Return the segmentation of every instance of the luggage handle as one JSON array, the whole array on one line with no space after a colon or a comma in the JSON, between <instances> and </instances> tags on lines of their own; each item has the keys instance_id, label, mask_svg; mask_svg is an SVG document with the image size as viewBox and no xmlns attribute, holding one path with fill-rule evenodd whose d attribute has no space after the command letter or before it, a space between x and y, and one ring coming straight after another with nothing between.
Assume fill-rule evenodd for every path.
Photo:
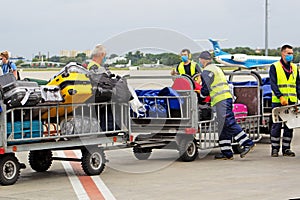
<instances>
[{"instance_id":1,"label":"luggage handle","mask_svg":"<svg viewBox=\"0 0 300 200\"><path fill-rule=\"evenodd\" d=\"M55 92L59 91L59 88L57 87L52 88L48 88L44 87L43 89L45 92L49 92L47 91L51 92Z\"/></svg>"},{"instance_id":2,"label":"luggage handle","mask_svg":"<svg viewBox=\"0 0 300 200\"><path fill-rule=\"evenodd\" d=\"M35 91L31 91L26 89L26 93L24 97L23 98L20 103L21 103L22 106L25 105L28 100L30 96L30 94L31 94Z\"/></svg>"}]
</instances>

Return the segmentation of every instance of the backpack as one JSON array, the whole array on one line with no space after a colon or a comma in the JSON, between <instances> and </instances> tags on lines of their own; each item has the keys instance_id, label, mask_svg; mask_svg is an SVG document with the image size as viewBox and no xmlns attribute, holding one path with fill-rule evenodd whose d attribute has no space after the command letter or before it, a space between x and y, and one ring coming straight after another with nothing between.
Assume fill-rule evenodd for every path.
<instances>
[{"instance_id":1,"label":"backpack","mask_svg":"<svg viewBox=\"0 0 300 200\"><path fill-rule=\"evenodd\" d=\"M7 65L9 69L9 72L13 73L12 72L12 68L11 67L12 61L8 61ZM17 69L17 80L21 80L19 71Z\"/></svg>"}]
</instances>

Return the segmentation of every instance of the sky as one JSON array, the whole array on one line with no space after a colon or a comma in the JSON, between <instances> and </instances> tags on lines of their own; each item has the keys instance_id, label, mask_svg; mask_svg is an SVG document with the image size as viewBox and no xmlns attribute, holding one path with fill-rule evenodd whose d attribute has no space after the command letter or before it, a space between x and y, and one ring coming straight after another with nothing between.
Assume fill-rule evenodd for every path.
<instances>
[{"instance_id":1,"label":"sky","mask_svg":"<svg viewBox=\"0 0 300 200\"><path fill-rule=\"evenodd\" d=\"M133 30L152 28L169 31L183 35L191 40L200 39L205 39L198 44L202 50L212 47L206 39L210 38L227 39L219 44L224 48L245 47L265 49L265 0L211 0L207 1L201 0L126 0L45 0L0 0L1 12L0 51L8 50L15 56L24 56L29 59L40 52L43 54L58 55L60 50L82 50L92 49L97 44L103 44L115 37ZM300 0L269 0L268 22L269 26L268 43L269 48L277 48L286 43L296 47L300 47L300 19L299 14ZM168 36L159 39L165 43L177 43L176 39L171 41ZM127 39L127 43L135 43L134 35ZM144 39L149 41L154 40L150 33ZM178 46L186 47L185 44L178 42Z\"/></svg>"}]
</instances>

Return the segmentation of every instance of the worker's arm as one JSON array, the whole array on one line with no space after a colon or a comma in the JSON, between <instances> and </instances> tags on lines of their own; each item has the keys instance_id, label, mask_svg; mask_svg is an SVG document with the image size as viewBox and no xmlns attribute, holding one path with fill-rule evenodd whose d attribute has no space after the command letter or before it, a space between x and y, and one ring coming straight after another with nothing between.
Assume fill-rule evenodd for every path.
<instances>
[{"instance_id":1,"label":"worker's arm","mask_svg":"<svg viewBox=\"0 0 300 200\"><path fill-rule=\"evenodd\" d=\"M202 87L201 89L200 96L203 100L204 99L208 96L209 96L210 87L211 85L214 80L214 76L213 72L212 72L205 70L204 70L201 75L202 83Z\"/></svg>"},{"instance_id":2,"label":"worker's arm","mask_svg":"<svg viewBox=\"0 0 300 200\"><path fill-rule=\"evenodd\" d=\"M280 98L280 97L284 95L280 92L277 82L277 75L276 70L274 65L271 65L270 68L269 73L271 88L274 93L276 97Z\"/></svg>"},{"instance_id":3,"label":"worker's arm","mask_svg":"<svg viewBox=\"0 0 300 200\"><path fill-rule=\"evenodd\" d=\"M300 100L300 82L299 71L298 71L296 79L296 90L298 99Z\"/></svg>"},{"instance_id":4,"label":"worker's arm","mask_svg":"<svg viewBox=\"0 0 300 200\"><path fill-rule=\"evenodd\" d=\"M177 68L172 68L171 73L172 76L177 75L179 75L178 70L178 68L179 64L175 67Z\"/></svg>"},{"instance_id":5,"label":"worker's arm","mask_svg":"<svg viewBox=\"0 0 300 200\"><path fill-rule=\"evenodd\" d=\"M15 70L13 71L13 75L14 75L16 79L18 79L17 70Z\"/></svg>"}]
</instances>

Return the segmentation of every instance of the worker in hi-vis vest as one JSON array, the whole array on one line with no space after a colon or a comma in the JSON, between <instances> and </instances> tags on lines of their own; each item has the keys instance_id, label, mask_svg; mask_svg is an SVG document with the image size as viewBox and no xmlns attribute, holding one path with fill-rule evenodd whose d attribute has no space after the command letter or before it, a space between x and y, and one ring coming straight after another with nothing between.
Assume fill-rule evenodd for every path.
<instances>
[{"instance_id":1,"label":"worker in hi-vis vest","mask_svg":"<svg viewBox=\"0 0 300 200\"><path fill-rule=\"evenodd\" d=\"M201 71L201 70L199 66L196 62L192 61L191 62L191 57L192 57L191 53L189 49L183 49L181 52L181 61L176 68L176 69L173 68L171 72L171 75L180 75L185 74L191 76L189 77L193 77L195 74L199 74Z\"/></svg>"},{"instance_id":2,"label":"worker in hi-vis vest","mask_svg":"<svg viewBox=\"0 0 300 200\"><path fill-rule=\"evenodd\" d=\"M215 159L229 160L233 160L233 154L232 150L231 145L233 139L238 142L240 146L244 147L240 155L241 158L245 157L245 156L255 145L254 143L236 122L234 114L232 110L233 106L233 100L227 80L223 72L219 67L212 63L212 59L211 54L207 51L203 51L199 57L200 64L203 69L201 76L202 82L202 88L200 93L200 97L204 99L209 95L211 99L211 106L215 107L218 126L219 140L219 145L222 153L216 155Z\"/></svg>"},{"instance_id":3,"label":"worker in hi-vis vest","mask_svg":"<svg viewBox=\"0 0 300 200\"><path fill-rule=\"evenodd\" d=\"M269 74L272 92L272 108L283 106L296 104L300 96L300 83L299 74L296 64L292 63L293 57L293 47L289 45L283 45L281 48L281 59L270 66ZM277 157L280 149L280 142L282 123L273 123L271 130L271 157ZM293 129L289 129L285 124L284 128L282 140L282 152L283 156L294 157L295 153L291 149L291 143L293 136Z\"/></svg>"}]
</instances>

